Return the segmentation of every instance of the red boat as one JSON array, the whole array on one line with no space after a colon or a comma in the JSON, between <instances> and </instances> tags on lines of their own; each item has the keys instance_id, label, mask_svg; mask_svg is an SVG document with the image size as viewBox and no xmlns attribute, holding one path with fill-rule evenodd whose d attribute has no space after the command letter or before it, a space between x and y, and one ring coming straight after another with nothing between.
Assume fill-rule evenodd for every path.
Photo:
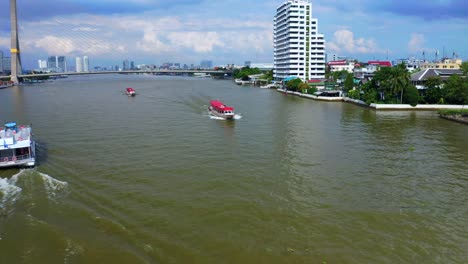
<instances>
[{"instance_id":1,"label":"red boat","mask_svg":"<svg viewBox=\"0 0 468 264\"><path fill-rule=\"evenodd\" d=\"M234 109L235 108L224 105L221 101L215 100L211 100L210 103L209 110L211 114L227 119L233 119L235 114L234 111Z\"/></svg>"},{"instance_id":2,"label":"red boat","mask_svg":"<svg viewBox=\"0 0 468 264\"><path fill-rule=\"evenodd\" d=\"M135 96L136 94L135 90L132 88L126 88L126 94L129 96Z\"/></svg>"}]
</instances>

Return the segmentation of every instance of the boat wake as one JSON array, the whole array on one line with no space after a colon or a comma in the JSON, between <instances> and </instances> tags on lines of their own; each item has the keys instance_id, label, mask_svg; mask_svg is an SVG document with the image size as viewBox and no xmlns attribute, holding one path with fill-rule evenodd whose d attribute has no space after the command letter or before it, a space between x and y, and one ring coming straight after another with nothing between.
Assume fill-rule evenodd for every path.
<instances>
[{"instance_id":1,"label":"boat wake","mask_svg":"<svg viewBox=\"0 0 468 264\"><path fill-rule=\"evenodd\" d=\"M211 119L218 120L226 120L228 119L218 116L217 116L213 114L208 110L208 112L206 116L207 116ZM233 118L235 120L240 120L242 117L242 115L240 114L235 114Z\"/></svg>"},{"instance_id":2,"label":"boat wake","mask_svg":"<svg viewBox=\"0 0 468 264\"><path fill-rule=\"evenodd\" d=\"M0 215L2 215L8 212L8 208L10 208L16 201L18 199L22 189L21 187L16 186L16 183L20 174L24 171L20 171L20 172L14 175L9 179L5 178L0 178Z\"/></svg>"},{"instance_id":3,"label":"boat wake","mask_svg":"<svg viewBox=\"0 0 468 264\"><path fill-rule=\"evenodd\" d=\"M34 169L23 169L9 178L0 178L0 215L8 214L12 209L14 204L20 199L22 194L32 198L33 199L32 195L36 189L39 189L46 194L47 198L52 201L56 201L58 197L68 193L68 182L60 181L44 173L38 172Z\"/></svg>"},{"instance_id":4,"label":"boat wake","mask_svg":"<svg viewBox=\"0 0 468 264\"><path fill-rule=\"evenodd\" d=\"M55 200L57 197L62 195L68 193L68 183L63 181L60 181L46 174L38 172L43 181L44 187L46 191L47 195L50 200Z\"/></svg>"}]
</instances>

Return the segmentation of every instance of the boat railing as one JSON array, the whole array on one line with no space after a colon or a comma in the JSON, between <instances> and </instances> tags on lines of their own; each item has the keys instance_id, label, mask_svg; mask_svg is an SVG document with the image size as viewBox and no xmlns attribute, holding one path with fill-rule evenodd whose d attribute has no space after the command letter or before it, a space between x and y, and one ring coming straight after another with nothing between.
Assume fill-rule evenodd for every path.
<instances>
[{"instance_id":1,"label":"boat railing","mask_svg":"<svg viewBox=\"0 0 468 264\"><path fill-rule=\"evenodd\" d=\"M6 162L17 161L29 159L31 158L31 155L27 154L23 155L11 156L8 156L0 157L0 162Z\"/></svg>"}]
</instances>

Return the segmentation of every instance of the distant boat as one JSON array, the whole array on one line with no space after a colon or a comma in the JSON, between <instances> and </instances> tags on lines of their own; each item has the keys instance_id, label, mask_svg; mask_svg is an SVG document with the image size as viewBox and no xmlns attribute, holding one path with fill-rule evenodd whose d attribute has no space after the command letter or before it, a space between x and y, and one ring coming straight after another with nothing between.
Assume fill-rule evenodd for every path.
<instances>
[{"instance_id":1,"label":"distant boat","mask_svg":"<svg viewBox=\"0 0 468 264\"><path fill-rule=\"evenodd\" d=\"M126 88L126 94L129 96L135 96L136 94L135 90L132 88Z\"/></svg>"},{"instance_id":2,"label":"distant boat","mask_svg":"<svg viewBox=\"0 0 468 264\"><path fill-rule=\"evenodd\" d=\"M235 114L234 111L234 109L235 108L224 105L221 101L215 100L211 100L210 103L210 105L208 109L212 115L213 115L227 119L233 119Z\"/></svg>"},{"instance_id":3,"label":"distant boat","mask_svg":"<svg viewBox=\"0 0 468 264\"><path fill-rule=\"evenodd\" d=\"M0 167L5 167L24 166L31 167L35 165L35 142L33 138L32 130L31 126L26 126L22 125L18 127L15 122L5 124L4 128L0 128Z\"/></svg>"},{"instance_id":4,"label":"distant boat","mask_svg":"<svg viewBox=\"0 0 468 264\"><path fill-rule=\"evenodd\" d=\"M0 81L0 89L9 87L13 86L14 83L11 81L6 81L4 82Z\"/></svg>"}]
</instances>

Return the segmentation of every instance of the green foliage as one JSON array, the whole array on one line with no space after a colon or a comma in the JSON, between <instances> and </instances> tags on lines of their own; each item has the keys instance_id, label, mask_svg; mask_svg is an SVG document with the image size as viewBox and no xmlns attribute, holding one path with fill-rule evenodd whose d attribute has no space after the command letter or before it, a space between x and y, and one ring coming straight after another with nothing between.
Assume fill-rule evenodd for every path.
<instances>
[{"instance_id":1,"label":"green foliage","mask_svg":"<svg viewBox=\"0 0 468 264\"><path fill-rule=\"evenodd\" d=\"M307 93L309 94L313 94L312 95L316 92L318 91L316 87L311 87L307 89Z\"/></svg>"},{"instance_id":2,"label":"green foliage","mask_svg":"<svg viewBox=\"0 0 468 264\"><path fill-rule=\"evenodd\" d=\"M345 78L344 85L345 91L349 91L353 89L354 85L354 77L352 73L347 73L346 80Z\"/></svg>"},{"instance_id":3,"label":"green foliage","mask_svg":"<svg viewBox=\"0 0 468 264\"><path fill-rule=\"evenodd\" d=\"M309 89L309 85L306 83L302 82L298 84L298 91L300 91L302 93L307 93L308 89Z\"/></svg>"},{"instance_id":4,"label":"green foliage","mask_svg":"<svg viewBox=\"0 0 468 264\"><path fill-rule=\"evenodd\" d=\"M406 90L403 98L403 102L412 105L410 106L415 106L418 104L419 98L419 93L416 87L412 85L409 85Z\"/></svg>"},{"instance_id":5,"label":"green foliage","mask_svg":"<svg viewBox=\"0 0 468 264\"><path fill-rule=\"evenodd\" d=\"M352 90L348 91L348 97L350 98L359 100L360 98L360 91L358 90Z\"/></svg>"},{"instance_id":6,"label":"green foliage","mask_svg":"<svg viewBox=\"0 0 468 264\"><path fill-rule=\"evenodd\" d=\"M375 84L372 83L374 82L369 82L365 84L362 87L364 93L362 97L362 99L366 104L371 105L369 104L374 103L378 102L378 93L376 89L375 88Z\"/></svg>"},{"instance_id":7,"label":"green foliage","mask_svg":"<svg viewBox=\"0 0 468 264\"><path fill-rule=\"evenodd\" d=\"M268 81L269 82L273 80L273 70L269 70L265 72L264 75L261 76L261 79L264 79Z\"/></svg>"},{"instance_id":8,"label":"green foliage","mask_svg":"<svg viewBox=\"0 0 468 264\"><path fill-rule=\"evenodd\" d=\"M302 80L300 78L296 78L296 79L291 80L286 83L286 87L289 89L287 90L298 91L298 87L301 82L302 84Z\"/></svg>"},{"instance_id":9,"label":"green foliage","mask_svg":"<svg viewBox=\"0 0 468 264\"><path fill-rule=\"evenodd\" d=\"M443 94L440 88L440 87L442 83L441 79L438 77L429 77L426 81L425 85L427 89L426 88L424 99L425 103L433 104L437 104L443 97Z\"/></svg>"},{"instance_id":10,"label":"green foliage","mask_svg":"<svg viewBox=\"0 0 468 264\"><path fill-rule=\"evenodd\" d=\"M238 79L247 80L249 75L259 74L261 73L260 69L256 68L244 67L241 69L235 69L233 72L233 74L234 78Z\"/></svg>"},{"instance_id":11,"label":"green foliage","mask_svg":"<svg viewBox=\"0 0 468 264\"><path fill-rule=\"evenodd\" d=\"M467 77L468 75L468 62L463 62L460 68L461 68L462 71L464 76Z\"/></svg>"},{"instance_id":12,"label":"green foliage","mask_svg":"<svg viewBox=\"0 0 468 264\"><path fill-rule=\"evenodd\" d=\"M465 76L464 78L458 75L455 74L450 77L449 78L443 88L445 101L449 104L468 104L468 81Z\"/></svg>"}]
</instances>

